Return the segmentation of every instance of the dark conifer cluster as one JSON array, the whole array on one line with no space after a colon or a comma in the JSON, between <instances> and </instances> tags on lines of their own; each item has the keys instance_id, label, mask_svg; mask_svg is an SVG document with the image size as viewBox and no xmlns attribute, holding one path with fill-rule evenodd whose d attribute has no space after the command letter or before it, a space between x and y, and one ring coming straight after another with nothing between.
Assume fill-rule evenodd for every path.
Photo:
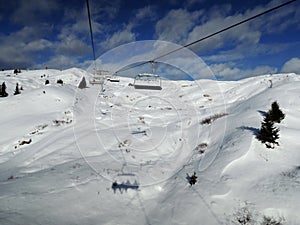
<instances>
[{"instance_id":1,"label":"dark conifer cluster","mask_svg":"<svg viewBox=\"0 0 300 225\"><path fill-rule=\"evenodd\" d=\"M279 137L279 128L275 128L275 123L279 123L285 118L285 114L281 111L277 102L276 101L272 103L271 108L266 114L261 124L261 127L256 137L259 140L266 145L267 148L275 148L275 145L279 145L278 141Z\"/></svg>"}]
</instances>

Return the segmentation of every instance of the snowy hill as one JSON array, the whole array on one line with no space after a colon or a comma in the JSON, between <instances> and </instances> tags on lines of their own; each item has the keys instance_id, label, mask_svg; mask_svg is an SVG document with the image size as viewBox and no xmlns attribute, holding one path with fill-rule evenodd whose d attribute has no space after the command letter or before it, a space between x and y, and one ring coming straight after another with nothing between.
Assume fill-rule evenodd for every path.
<instances>
[{"instance_id":1,"label":"snowy hill","mask_svg":"<svg viewBox=\"0 0 300 225\"><path fill-rule=\"evenodd\" d=\"M120 77L120 83L106 82L105 92L101 95L99 86L88 84L88 88L82 89L76 88L82 76L89 77L85 71L73 68L65 71L48 70L24 71L16 76L10 71L0 71L0 83L5 82L9 96L0 100L1 115L0 120L0 224L111 224L116 225L147 224L156 225L185 224L190 225L209 224L300 224L298 210L300 206L300 145L297 139L300 134L299 118L300 114L300 76L295 74L284 74L264 75L237 81L224 82L208 80L188 81L162 81L163 90L136 90L128 84L133 82L131 78ZM254 134L259 128L264 114L276 99L286 117L278 126L280 130L279 146L274 149L268 149L256 139ZM188 182L188 175L197 174L198 182L191 187ZM17 81L23 89L20 95L13 95ZM64 85L55 83L59 79L63 79ZM45 85L47 79L51 84Z\"/></svg>"}]
</instances>

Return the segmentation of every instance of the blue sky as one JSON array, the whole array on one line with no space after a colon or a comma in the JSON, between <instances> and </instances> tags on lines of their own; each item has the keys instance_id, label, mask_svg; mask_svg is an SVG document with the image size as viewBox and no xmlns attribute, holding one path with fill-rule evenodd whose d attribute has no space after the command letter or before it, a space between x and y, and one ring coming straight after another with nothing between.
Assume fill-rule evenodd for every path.
<instances>
[{"instance_id":1,"label":"blue sky","mask_svg":"<svg viewBox=\"0 0 300 225\"><path fill-rule=\"evenodd\" d=\"M161 40L183 45L199 39L220 29L282 3L288 0L262 0L241 1L233 0L229 1L221 0L212 1L208 0L157 0L148 1L90 0L90 4L96 51L97 58L107 51L126 43L144 40ZM60 0L14 0L10 1L0 0L0 69L23 68L50 68L63 69L72 67L87 68L92 62L92 55L86 6L85 0L64 1ZM300 0L285 7L190 47L190 49L202 58L216 76L226 80L234 80L246 77L269 73L292 72L300 73Z\"/></svg>"}]
</instances>

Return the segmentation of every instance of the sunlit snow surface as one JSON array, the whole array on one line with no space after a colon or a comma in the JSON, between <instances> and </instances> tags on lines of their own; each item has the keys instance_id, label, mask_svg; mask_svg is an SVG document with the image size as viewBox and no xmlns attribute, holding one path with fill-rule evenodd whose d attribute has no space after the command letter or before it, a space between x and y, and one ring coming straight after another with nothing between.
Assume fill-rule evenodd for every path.
<instances>
[{"instance_id":1,"label":"sunlit snow surface","mask_svg":"<svg viewBox=\"0 0 300 225\"><path fill-rule=\"evenodd\" d=\"M16 76L10 71L0 71L0 82L6 81L8 98L0 98L0 224L102 224L110 225L139 224L156 225L185 224L189 225L208 224L239 224L237 218L245 209L252 219L251 224L261 224L265 215L285 224L300 224L298 212L300 205L300 145L298 139L300 135L300 79L298 75L288 74L263 75L239 81L229 81L225 82L208 80L186 81L174 81L162 80L162 91L137 90L128 85L134 79L121 77L119 83L106 82L104 94L100 93L100 86L88 84L88 89L77 89L82 76L88 76L85 71L74 68L65 71L51 70L24 71ZM280 129L280 146L271 151L255 139L254 133L260 126L263 113L267 111L276 99L286 117L281 124L277 125ZM192 175L195 171L199 181L192 187L188 184L187 175ZM201 121L217 114L225 114L210 124L201 124ZM24 88L20 95L13 95L17 81ZM59 79L64 80L63 86L55 82ZM44 85L47 78L51 85ZM113 182L119 185L113 188ZM273 86L269 88L271 79Z\"/></svg>"}]
</instances>

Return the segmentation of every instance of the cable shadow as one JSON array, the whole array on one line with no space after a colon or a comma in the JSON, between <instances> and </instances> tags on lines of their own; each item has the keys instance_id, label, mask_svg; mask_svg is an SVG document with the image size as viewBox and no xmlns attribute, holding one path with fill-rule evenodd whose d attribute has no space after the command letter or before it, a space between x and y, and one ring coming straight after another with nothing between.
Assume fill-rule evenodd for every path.
<instances>
[{"instance_id":1,"label":"cable shadow","mask_svg":"<svg viewBox=\"0 0 300 225\"><path fill-rule=\"evenodd\" d=\"M222 224L222 223L218 218L217 216L211 208L209 204L205 201L204 197L200 194L201 193L194 188L196 187L190 186L190 189L195 192L198 197L202 200L202 202L210 213L214 218L217 222L216 224ZM180 179L184 180L183 178ZM186 178L187 180L187 177ZM186 180L185 181L186 183Z\"/></svg>"},{"instance_id":2,"label":"cable shadow","mask_svg":"<svg viewBox=\"0 0 300 225\"><path fill-rule=\"evenodd\" d=\"M145 206L144 205L138 192L135 193L137 193L137 197L140 204L140 206L144 215L145 219L147 224L145 225L151 225L150 220L146 212Z\"/></svg>"}]
</instances>

